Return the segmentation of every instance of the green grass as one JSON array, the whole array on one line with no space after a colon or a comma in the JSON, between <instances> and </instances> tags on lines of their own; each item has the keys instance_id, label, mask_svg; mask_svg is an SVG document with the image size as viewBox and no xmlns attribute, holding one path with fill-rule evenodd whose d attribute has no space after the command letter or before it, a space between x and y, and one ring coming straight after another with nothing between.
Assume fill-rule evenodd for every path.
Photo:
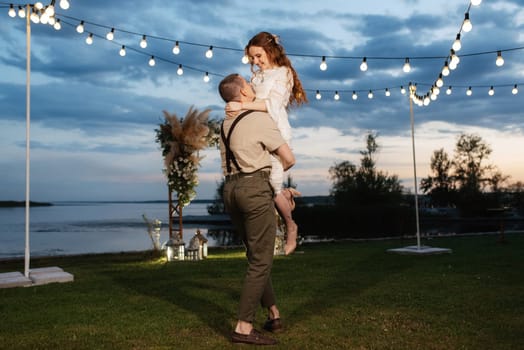
<instances>
[{"instance_id":1,"label":"green grass","mask_svg":"<svg viewBox=\"0 0 524 350\"><path fill-rule=\"evenodd\" d=\"M286 330L277 335L280 349L521 349L524 343L524 234L509 234L507 244L499 244L497 236L441 238L429 241L429 245L454 249L452 254L425 256L406 256L387 253L386 249L404 246L406 242L394 241L327 243L301 246L298 253L290 257L276 257L273 270L273 280ZM248 347L229 343L229 335L234 325L239 292L246 263L242 250L217 250L205 261L167 263L146 253L115 254L39 259L32 260L32 267L58 266L75 275L75 282L24 288L0 289L0 349L222 349ZM23 271L23 261L0 262L0 272ZM264 309L259 311L255 325L259 328L265 317Z\"/></svg>"}]
</instances>

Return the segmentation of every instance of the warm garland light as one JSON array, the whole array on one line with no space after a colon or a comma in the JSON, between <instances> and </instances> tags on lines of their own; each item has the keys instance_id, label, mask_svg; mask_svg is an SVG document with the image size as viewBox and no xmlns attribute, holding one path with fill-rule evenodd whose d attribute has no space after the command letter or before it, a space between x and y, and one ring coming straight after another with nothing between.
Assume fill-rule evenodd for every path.
<instances>
[{"instance_id":1,"label":"warm garland light","mask_svg":"<svg viewBox=\"0 0 524 350\"><path fill-rule=\"evenodd\" d=\"M146 35L143 35L139 45L140 45L140 47L144 49L147 48L147 40Z\"/></svg>"},{"instance_id":2,"label":"warm garland light","mask_svg":"<svg viewBox=\"0 0 524 350\"><path fill-rule=\"evenodd\" d=\"M114 40L114 36L115 30L116 29L112 28L111 31L106 34L106 39L110 41Z\"/></svg>"},{"instance_id":3,"label":"warm garland light","mask_svg":"<svg viewBox=\"0 0 524 350\"><path fill-rule=\"evenodd\" d=\"M173 54L178 55L180 52L179 42L177 41L176 41L174 46L172 50Z\"/></svg>"},{"instance_id":4,"label":"warm garland light","mask_svg":"<svg viewBox=\"0 0 524 350\"><path fill-rule=\"evenodd\" d=\"M210 80L209 74L210 73L206 72L203 79L204 81L204 82L208 83Z\"/></svg>"},{"instance_id":5,"label":"warm garland light","mask_svg":"<svg viewBox=\"0 0 524 350\"><path fill-rule=\"evenodd\" d=\"M364 57L360 66L360 70L363 71L367 71L368 68L367 61L366 57Z\"/></svg>"},{"instance_id":6,"label":"warm garland light","mask_svg":"<svg viewBox=\"0 0 524 350\"><path fill-rule=\"evenodd\" d=\"M494 92L494 88L495 87L491 86L488 92L489 95L492 96L494 95L495 91Z\"/></svg>"},{"instance_id":7,"label":"warm garland light","mask_svg":"<svg viewBox=\"0 0 524 350\"><path fill-rule=\"evenodd\" d=\"M355 100L359 99L358 98L358 96L356 92L354 90L352 94L352 99Z\"/></svg>"},{"instance_id":8,"label":"warm garland light","mask_svg":"<svg viewBox=\"0 0 524 350\"><path fill-rule=\"evenodd\" d=\"M515 84L512 90L512 94L514 95L518 94L518 89L517 84Z\"/></svg>"},{"instance_id":9,"label":"warm garland light","mask_svg":"<svg viewBox=\"0 0 524 350\"><path fill-rule=\"evenodd\" d=\"M206 58L211 59L213 56L213 46L210 46L208 50L207 50L205 54Z\"/></svg>"},{"instance_id":10,"label":"warm garland light","mask_svg":"<svg viewBox=\"0 0 524 350\"><path fill-rule=\"evenodd\" d=\"M322 98L322 97L319 90L317 90L316 93L316 99L319 100Z\"/></svg>"},{"instance_id":11,"label":"warm garland light","mask_svg":"<svg viewBox=\"0 0 524 350\"><path fill-rule=\"evenodd\" d=\"M368 97L370 99L372 99L374 95L373 96L373 91L371 90L369 90Z\"/></svg>"},{"instance_id":12,"label":"warm garland light","mask_svg":"<svg viewBox=\"0 0 524 350\"><path fill-rule=\"evenodd\" d=\"M15 10L13 4L10 4L10 9L9 7L8 15L12 18L16 17L16 15L17 15Z\"/></svg>"},{"instance_id":13,"label":"warm garland light","mask_svg":"<svg viewBox=\"0 0 524 350\"><path fill-rule=\"evenodd\" d=\"M93 43L93 35L94 34L90 33L89 34L86 39L87 40L85 40L88 45L92 45Z\"/></svg>"},{"instance_id":14,"label":"warm garland light","mask_svg":"<svg viewBox=\"0 0 524 350\"><path fill-rule=\"evenodd\" d=\"M406 58L405 61L403 68L403 70L405 73L409 73L411 70L410 61L409 63L409 58Z\"/></svg>"},{"instance_id":15,"label":"warm garland light","mask_svg":"<svg viewBox=\"0 0 524 350\"><path fill-rule=\"evenodd\" d=\"M339 91L335 91L334 98L334 100L338 101L339 99L340 101L340 96L338 92Z\"/></svg>"},{"instance_id":16,"label":"warm garland light","mask_svg":"<svg viewBox=\"0 0 524 350\"><path fill-rule=\"evenodd\" d=\"M389 88L386 88L385 91L385 96L388 97L391 95Z\"/></svg>"},{"instance_id":17,"label":"warm garland light","mask_svg":"<svg viewBox=\"0 0 524 350\"><path fill-rule=\"evenodd\" d=\"M84 21L81 21L79 25L76 27L76 31L80 34L82 34L84 31Z\"/></svg>"},{"instance_id":18,"label":"warm garland light","mask_svg":"<svg viewBox=\"0 0 524 350\"><path fill-rule=\"evenodd\" d=\"M119 51L119 55L123 57L126 56L126 52L125 45L122 45L121 49Z\"/></svg>"},{"instance_id":19,"label":"warm garland light","mask_svg":"<svg viewBox=\"0 0 524 350\"><path fill-rule=\"evenodd\" d=\"M460 33L458 33L454 42L452 46L453 50L457 52L461 49L461 42L460 37L461 37Z\"/></svg>"},{"instance_id":20,"label":"warm garland light","mask_svg":"<svg viewBox=\"0 0 524 350\"><path fill-rule=\"evenodd\" d=\"M466 11L465 16L462 26L462 30L465 32L470 32L472 29L472 24L469 17L469 12L467 12Z\"/></svg>"},{"instance_id":21,"label":"warm garland light","mask_svg":"<svg viewBox=\"0 0 524 350\"><path fill-rule=\"evenodd\" d=\"M154 56L151 56L151 57L148 62L149 66L153 67L154 65L155 67L156 63Z\"/></svg>"},{"instance_id":22,"label":"warm garland light","mask_svg":"<svg viewBox=\"0 0 524 350\"><path fill-rule=\"evenodd\" d=\"M244 55L242 58L241 62L244 64L248 64L249 63L249 59L247 55Z\"/></svg>"},{"instance_id":23,"label":"warm garland light","mask_svg":"<svg viewBox=\"0 0 524 350\"><path fill-rule=\"evenodd\" d=\"M452 91L452 87L450 85L446 91L446 94L449 95L451 95Z\"/></svg>"},{"instance_id":24,"label":"warm garland light","mask_svg":"<svg viewBox=\"0 0 524 350\"><path fill-rule=\"evenodd\" d=\"M482 0L471 0L471 4L474 6L477 6L481 4Z\"/></svg>"},{"instance_id":25,"label":"warm garland light","mask_svg":"<svg viewBox=\"0 0 524 350\"><path fill-rule=\"evenodd\" d=\"M179 66L177 70L177 75L181 76L181 74L182 76L184 72L183 69L182 64L179 64Z\"/></svg>"},{"instance_id":26,"label":"warm garland light","mask_svg":"<svg viewBox=\"0 0 524 350\"><path fill-rule=\"evenodd\" d=\"M467 96L471 96L472 94L472 88L471 86L467 89L466 94Z\"/></svg>"},{"instance_id":27,"label":"warm garland light","mask_svg":"<svg viewBox=\"0 0 524 350\"><path fill-rule=\"evenodd\" d=\"M320 70L324 71L327 70L327 65L325 56L322 56L322 60L320 66Z\"/></svg>"},{"instance_id":28,"label":"warm garland light","mask_svg":"<svg viewBox=\"0 0 524 350\"><path fill-rule=\"evenodd\" d=\"M495 62L498 67L500 67L504 65L504 60L502 56L501 51L497 51L497 55L496 62Z\"/></svg>"}]
</instances>

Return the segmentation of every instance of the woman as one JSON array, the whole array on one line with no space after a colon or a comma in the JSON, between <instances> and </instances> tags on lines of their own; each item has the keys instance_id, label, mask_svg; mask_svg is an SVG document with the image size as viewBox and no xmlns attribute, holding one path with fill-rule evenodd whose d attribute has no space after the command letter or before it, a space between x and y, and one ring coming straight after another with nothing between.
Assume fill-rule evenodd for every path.
<instances>
[{"instance_id":1,"label":"woman","mask_svg":"<svg viewBox=\"0 0 524 350\"><path fill-rule=\"evenodd\" d=\"M277 125L287 143L290 144L291 138L291 127L289 123L287 110L291 106L298 106L308 101L297 74L285 52L284 48L279 42L279 37L268 32L260 32L251 39L245 48L245 53L250 60L252 76L251 82L256 94L256 100L252 102L229 102L226 106L226 112L242 110L255 110L268 112ZM293 188L283 189L284 171L278 157L272 157L271 183L275 192L275 204L286 225L287 236L284 250L286 255L290 254L296 249L298 228L292 217L292 211L294 207L293 197L301 194ZM253 66L259 67L256 71Z\"/></svg>"}]
</instances>

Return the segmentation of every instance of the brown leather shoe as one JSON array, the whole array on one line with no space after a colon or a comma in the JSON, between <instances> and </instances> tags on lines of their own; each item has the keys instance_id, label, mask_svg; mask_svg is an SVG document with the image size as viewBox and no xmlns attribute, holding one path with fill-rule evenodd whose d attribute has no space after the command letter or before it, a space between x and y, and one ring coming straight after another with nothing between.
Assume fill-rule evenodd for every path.
<instances>
[{"instance_id":1,"label":"brown leather shoe","mask_svg":"<svg viewBox=\"0 0 524 350\"><path fill-rule=\"evenodd\" d=\"M232 333L231 339L233 343L242 343L254 345L273 345L277 344L277 340L269 337L265 336L255 329L253 328L250 334L246 335L235 332Z\"/></svg>"},{"instance_id":2,"label":"brown leather shoe","mask_svg":"<svg viewBox=\"0 0 524 350\"><path fill-rule=\"evenodd\" d=\"M271 332L280 332L283 328L283 326L280 318L273 319L269 319L269 317L264 324L263 327L264 330Z\"/></svg>"}]
</instances>

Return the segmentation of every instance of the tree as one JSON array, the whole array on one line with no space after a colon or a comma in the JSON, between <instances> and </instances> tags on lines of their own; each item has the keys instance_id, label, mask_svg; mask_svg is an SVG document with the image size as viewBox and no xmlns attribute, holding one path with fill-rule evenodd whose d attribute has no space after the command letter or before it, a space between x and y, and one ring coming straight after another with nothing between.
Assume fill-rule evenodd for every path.
<instances>
[{"instance_id":1,"label":"tree","mask_svg":"<svg viewBox=\"0 0 524 350\"><path fill-rule=\"evenodd\" d=\"M451 172L453 164L448 155L442 148L433 152L430 165L433 175L422 179L420 186L423 193L428 194L431 199L432 203L438 206L451 206L455 201L455 196L456 192L454 178Z\"/></svg>"},{"instance_id":2,"label":"tree","mask_svg":"<svg viewBox=\"0 0 524 350\"><path fill-rule=\"evenodd\" d=\"M223 196L223 192L225 181L224 177L219 183L217 183L217 187L213 202L207 206L207 210L210 215L223 214L225 213L225 209Z\"/></svg>"},{"instance_id":3,"label":"tree","mask_svg":"<svg viewBox=\"0 0 524 350\"><path fill-rule=\"evenodd\" d=\"M339 205L350 205L354 206L363 205L392 204L401 202L402 188L396 175L389 176L388 174L376 169L376 165L375 156L378 152L380 148L376 140L378 135L371 133L366 134L366 149L360 152L362 156L360 164L358 168L349 161L344 161L333 166L329 170L333 185L331 192L335 199L335 203Z\"/></svg>"}]
</instances>

